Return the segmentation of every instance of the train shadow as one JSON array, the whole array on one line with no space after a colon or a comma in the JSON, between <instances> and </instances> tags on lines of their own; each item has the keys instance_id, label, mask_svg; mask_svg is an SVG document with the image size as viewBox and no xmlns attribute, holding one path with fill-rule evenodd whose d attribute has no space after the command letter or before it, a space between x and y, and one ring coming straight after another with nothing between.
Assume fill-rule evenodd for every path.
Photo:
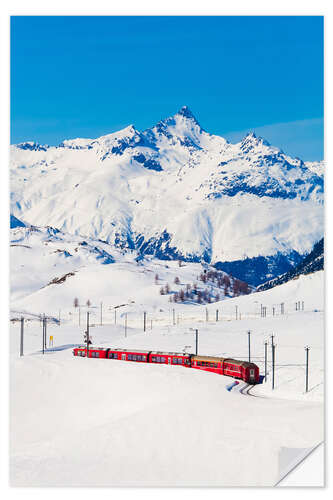
<instances>
[{"instance_id":1,"label":"train shadow","mask_svg":"<svg viewBox=\"0 0 333 500\"><path fill-rule=\"evenodd\" d=\"M44 354L51 353L49 352L54 352L66 350L73 348L78 347L82 345L82 343L80 344L66 344L58 346L51 347L45 348L44 353ZM43 353L43 352L44 351L40 350L33 354L39 354Z\"/></svg>"}]
</instances>

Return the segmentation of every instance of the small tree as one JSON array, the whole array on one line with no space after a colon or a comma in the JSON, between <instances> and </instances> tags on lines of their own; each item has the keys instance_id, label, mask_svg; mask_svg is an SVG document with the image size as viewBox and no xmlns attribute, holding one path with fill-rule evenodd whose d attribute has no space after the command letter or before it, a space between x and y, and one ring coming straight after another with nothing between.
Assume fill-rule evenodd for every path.
<instances>
[{"instance_id":1,"label":"small tree","mask_svg":"<svg viewBox=\"0 0 333 500\"><path fill-rule=\"evenodd\" d=\"M182 267L182 262L179 258L178 262L178 266L181 267Z\"/></svg>"},{"instance_id":2,"label":"small tree","mask_svg":"<svg viewBox=\"0 0 333 500\"><path fill-rule=\"evenodd\" d=\"M77 308L79 305L79 301L77 297L75 298L74 299L74 308Z\"/></svg>"},{"instance_id":3,"label":"small tree","mask_svg":"<svg viewBox=\"0 0 333 500\"><path fill-rule=\"evenodd\" d=\"M158 274L155 274L155 284L158 284L159 277Z\"/></svg>"},{"instance_id":4,"label":"small tree","mask_svg":"<svg viewBox=\"0 0 333 500\"><path fill-rule=\"evenodd\" d=\"M91 303L89 299L88 299L86 303L87 307L90 307L91 305Z\"/></svg>"},{"instance_id":5,"label":"small tree","mask_svg":"<svg viewBox=\"0 0 333 500\"><path fill-rule=\"evenodd\" d=\"M174 283L178 285L179 283L180 285L180 281L178 275L176 278L175 276Z\"/></svg>"},{"instance_id":6,"label":"small tree","mask_svg":"<svg viewBox=\"0 0 333 500\"><path fill-rule=\"evenodd\" d=\"M170 293L170 288L168 282L165 286L165 293L168 294Z\"/></svg>"},{"instance_id":7,"label":"small tree","mask_svg":"<svg viewBox=\"0 0 333 500\"><path fill-rule=\"evenodd\" d=\"M160 290L160 294L163 295L165 294L165 292L163 287L161 287Z\"/></svg>"},{"instance_id":8,"label":"small tree","mask_svg":"<svg viewBox=\"0 0 333 500\"><path fill-rule=\"evenodd\" d=\"M179 298L181 302L184 302L185 296L184 290L182 288L179 293Z\"/></svg>"}]
</instances>

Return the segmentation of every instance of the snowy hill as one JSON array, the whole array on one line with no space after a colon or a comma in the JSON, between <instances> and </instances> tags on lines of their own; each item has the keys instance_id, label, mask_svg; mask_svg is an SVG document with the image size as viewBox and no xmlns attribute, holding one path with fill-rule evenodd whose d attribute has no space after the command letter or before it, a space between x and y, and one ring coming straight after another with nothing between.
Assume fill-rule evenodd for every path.
<instances>
[{"instance_id":1,"label":"snowy hill","mask_svg":"<svg viewBox=\"0 0 333 500\"><path fill-rule=\"evenodd\" d=\"M11 486L269 486L275 485L284 473L295 465L293 452L309 452L324 439L324 417L323 406L324 386L323 321L324 285L323 272L319 271L266 291L228 300L219 305L224 311L219 320L215 322L215 304L209 304L209 321L204 320L204 306L197 304L191 313L181 314L179 323L173 324L169 315L143 333L142 321L135 321L128 308L128 327L126 336L120 312L115 323L113 313L103 318L103 327L92 318L91 337L96 345L151 350L196 352L194 329L199 329L199 354L230 357L246 360L248 355L248 331L251 330L251 359L259 366L261 375L265 374L264 341L269 343L267 381L252 388L249 396L240 392L246 385L241 383L228 392L233 378L178 366L159 365L111 360L74 358L71 348L82 343L85 319L81 316L81 327L74 314L65 318L63 312L60 326L48 321L47 333L54 337L54 345L42 354L42 328L37 318L25 313L24 356L19 358L20 340L20 322L12 322L10 340L10 364L12 385L10 411L10 435ZM309 392L305 392L305 345L311 346L310 359ZM276 345L275 389L272 389L271 334ZM114 303L121 303L123 290L110 279ZM304 300L304 310L294 311L294 300ZM267 318L260 317L259 310L260 303L267 307ZM90 283L93 290L80 290L83 295L97 290L96 279ZM77 278L73 277L59 286L64 289ZM284 314L280 314L278 306L282 301L285 305ZM243 315L236 318L234 313L236 305ZM106 280L100 280L106 291ZM155 314L163 316L158 307Z\"/></svg>"},{"instance_id":2,"label":"snowy hill","mask_svg":"<svg viewBox=\"0 0 333 500\"><path fill-rule=\"evenodd\" d=\"M177 113L140 133L132 125L120 131L95 139L81 139L65 140L57 147L42 146L30 141L11 147L11 214L37 226L52 226L66 232L108 242L115 247L128 250L134 249L143 255L153 255L161 259L179 259L196 262L205 261L219 266L243 280L255 285L281 274L300 262L302 258L323 235L323 163L308 163L291 158L251 132L240 143L230 144L224 138L206 133L186 106ZM263 259L264 263L255 273L257 259Z\"/></svg>"},{"instance_id":3,"label":"snowy hill","mask_svg":"<svg viewBox=\"0 0 333 500\"><path fill-rule=\"evenodd\" d=\"M199 263L183 263L176 261L166 261L147 256L143 258L137 251L122 251L113 247L101 240L88 239L60 231L51 227L32 227L16 227L11 230L10 259L11 265L11 299L12 317L16 317L18 311L28 312L36 315L43 312L54 318L57 317L59 308L67 315L72 315L74 298L85 308L89 299L94 312L102 300L107 310L119 305L132 315L140 315L144 310L150 313L163 312L169 314L169 308L194 307L217 302L232 297L251 293L253 289L241 281L207 265L203 266Z\"/></svg>"}]
</instances>

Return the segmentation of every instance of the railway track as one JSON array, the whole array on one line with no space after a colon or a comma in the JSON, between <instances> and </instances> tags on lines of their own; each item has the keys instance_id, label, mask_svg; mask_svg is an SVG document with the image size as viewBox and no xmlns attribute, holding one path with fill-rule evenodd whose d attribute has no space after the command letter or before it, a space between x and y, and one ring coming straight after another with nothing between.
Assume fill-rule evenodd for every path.
<instances>
[{"instance_id":1,"label":"railway track","mask_svg":"<svg viewBox=\"0 0 333 500\"><path fill-rule=\"evenodd\" d=\"M250 393L251 389L255 388L253 387L255 386L247 383L238 391L243 395L247 395L253 397L263 397L261 396L257 396L255 395Z\"/></svg>"}]
</instances>

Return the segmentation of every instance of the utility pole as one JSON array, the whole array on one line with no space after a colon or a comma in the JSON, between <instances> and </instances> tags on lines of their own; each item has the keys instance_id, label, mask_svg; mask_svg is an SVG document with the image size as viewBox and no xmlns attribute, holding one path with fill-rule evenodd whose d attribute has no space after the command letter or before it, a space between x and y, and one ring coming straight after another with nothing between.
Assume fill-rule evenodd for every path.
<instances>
[{"instance_id":1,"label":"utility pole","mask_svg":"<svg viewBox=\"0 0 333 500\"><path fill-rule=\"evenodd\" d=\"M44 355L44 350L45 344L44 340L45 332L45 313L42 319L42 352Z\"/></svg>"},{"instance_id":2,"label":"utility pole","mask_svg":"<svg viewBox=\"0 0 333 500\"><path fill-rule=\"evenodd\" d=\"M275 384L275 347L276 347L274 343L272 343L272 390L274 390ZM273 336L272 337L273 339Z\"/></svg>"},{"instance_id":3,"label":"utility pole","mask_svg":"<svg viewBox=\"0 0 333 500\"><path fill-rule=\"evenodd\" d=\"M116 326L117 322L117 310L118 309L114 308L114 323Z\"/></svg>"},{"instance_id":4,"label":"utility pole","mask_svg":"<svg viewBox=\"0 0 333 500\"><path fill-rule=\"evenodd\" d=\"M79 327L80 325L80 306L78 307L79 309Z\"/></svg>"},{"instance_id":5,"label":"utility pole","mask_svg":"<svg viewBox=\"0 0 333 500\"><path fill-rule=\"evenodd\" d=\"M272 314L274 318L275 315L275 307L272 307Z\"/></svg>"},{"instance_id":6,"label":"utility pole","mask_svg":"<svg viewBox=\"0 0 333 500\"><path fill-rule=\"evenodd\" d=\"M250 339L251 332L249 329L248 334L248 359L250 363L251 361L251 354Z\"/></svg>"},{"instance_id":7,"label":"utility pole","mask_svg":"<svg viewBox=\"0 0 333 500\"><path fill-rule=\"evenodd\" d=\"M236 320L238 319L238 307L236 304L235 308L235 312Z\"/></svg>"},{"instance_id":8,"label":"utility pole","mask_svg":"<svg viewBox=\"0 0 333 500\"><path fill-rule=\"evenodd\" d=\"M217 308L216 313L216 322L218 322L219 318L219 312Z\"/></svg>"},{"instance_id":9,"label":"utility pole","mask_svg":"<svg viewBox=\"0 0 333 500\"><path fill-rule=\"evenodd\" d=\"M103 304L101 301L100 306L100 324L102 327L103 322L102 324L102 308Z\"/></svg>"},{"instance_id":10,"label":"utility pole","mask_svg":"<svg viewBox=\"0 0 333 500\"><path fill-rule=\"evenodd\" d=\"M173 325L175 325L175 309L171 310L173 311Z\"/></svg>"},{"instance_id":11,"label":"utility pole","mask_svg":"<svg viewBox=\"0 0 333 500\"><path fill-rule=\"evenodd\" d=\"M208 322L208 309L206 306L206 322Z\"/></svg>"},{"instance_id":12,"label":"utility pole","mask_svg":"<svg viewBox=\"0 0 333 500\"><path fill-rule=\"evenodd\" d=\"M23 356L23 345L24 329L24 318L22 315L21 319L21 323L20 340L20 356Z\"/></svg>"},{"instance_id":13,"label":"utility pole","mask_svg":"<svg viewBox=\"0 0 333 500\"><path fill-rule=\"evenodd\" d=\"M146 332L146 312L144 312L144 320L143 331Z\"/></svg>"},{"instance_id":14,"label":"utility pole","mask_svg":"<svg viewBox=\"0 0 333 500\"><path fill-rule=\"evenodd\" d=\"M302 301L302 310L304 310L304 301Z\"/></svg>"},{"instance_id":15,"label":"utility pole","mask_svg":"<svg viewBox=\"0 0 333 500\"><path fill-rule=\"evenodd\" d=\"M307 394L308 390L308 369L309 357L309 353L310 347L306 346L305 348L306 354L306 389L305 391Z\"/></svg>"},{"instance_id":16,"label":"utility pole","mask_svg":"<svg viewBox=\"0 0 333 500\"><path fill-rule=\"evenodd\" d=\"M59 308L59 319L58 317L59 322L59 326L60 326L61 316L61 311Z\"/></svg>"},{"instance_id":17,"label":"utility pole","mask_svg":"<svg viewBox=\"0 0 333 500\"><path fill-rule=\"evenodd\" d=\"M87 358L89 358L89 339L90 341L89 336L89 312L87 312L87 327L86 336L86 340L87 348L86 346L87 354Z\"/></svg>"},{"instance_id":18,"label":"utility pole","mask_svg":"<svg viewBox=\"0 0 333 500\"><path fill-rule=\"evenodd\" d=\"M280 304L281 308L281 315L285 314L284 313L284 303L282 303Z\"/></svg>"},{"instance_id":19,"label":"utility pole","mask_svg":"<svg viewBox=\"0 0 333 500\"><path fill-rule=\"evenodd\" d=\"M265 382L267 382L267 350L268 342L266 341L264 342L265 348Z\"/></svg>"},{"instance_id":20,"label":"utility pole","mask_svg":"<svg viewBox=\"0 0 333 500\"><path fill-rule=\"evenodd\" d=\"M127 313L125 313L125 337L127 337Z\"/></svg>"},{"instance_id":21,"label":"utility pole","mask_svg":"<svg viewBox=\"0 0 333 500\"><path fill-rule=\"evenodd\" d=\"M196 357L198 354L198 329L195 329L196 341Z\"/></svg>"}]
</instances>

